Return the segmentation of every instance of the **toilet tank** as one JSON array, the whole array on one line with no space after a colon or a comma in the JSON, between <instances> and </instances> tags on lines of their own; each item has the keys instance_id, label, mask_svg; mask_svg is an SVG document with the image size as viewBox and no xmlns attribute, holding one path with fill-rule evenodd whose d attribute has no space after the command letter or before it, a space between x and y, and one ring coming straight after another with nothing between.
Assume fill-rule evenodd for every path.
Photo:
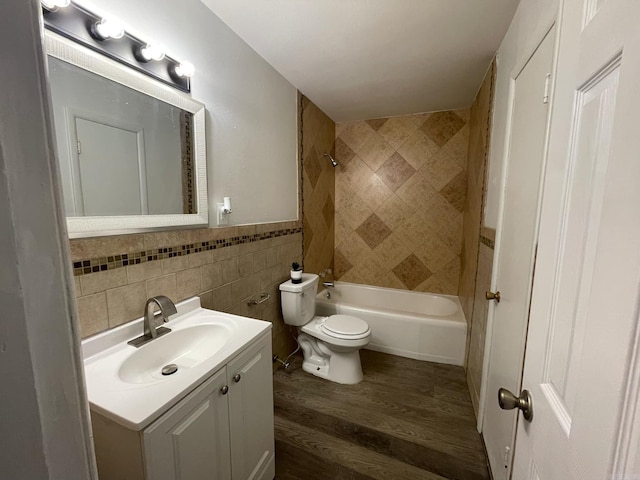
<instances>
[{"instance_id":1,"label":"toilet tank","mask_svg":"<svg viewBox=\"0 0 640 480\"><path fill-rule=\"evenodd\" d=\"M283 317L286 324L296 326L302 326L309 322L315 315L315 305L318 279L318 275L314 274L302 273L302 283L295 284L290 280L281 284L279 288L281 292L281 300Z\"/></svg>"}]
</instances>

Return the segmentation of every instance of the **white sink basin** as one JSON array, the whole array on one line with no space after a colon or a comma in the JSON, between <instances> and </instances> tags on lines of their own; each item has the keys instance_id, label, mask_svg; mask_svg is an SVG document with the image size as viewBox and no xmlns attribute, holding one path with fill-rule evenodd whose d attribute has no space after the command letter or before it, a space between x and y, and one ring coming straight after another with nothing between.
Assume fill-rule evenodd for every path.
<instances>
[{"instance_id":1,"label":"white sink basin","mask_svg":"<svg viewBox=\"0 0 640 480\"><path fill-rule=\"evenodd\" d=\"M227 325L218 323L197 325L171 332L150 342L139 348L122 363L118 372L119 377L125 382L139 384L153 382L165 379L168 375L162 375L162 368L169 364L175 364L178 369L173 375L183 375L186 369L190 369L219 352L227 343L233 330Z\"/></svg>"},{"instance_id":2,"label":"white sink basin","mask_svg":"<svg viewBox=\"0 0 640 480\"><path fill-rule=\"evenodd\" d=\"M138 319L82 341L87 393L92 410L132 430L142 430L223 366L246 346L269 332L272 323L200 308L200 298L196 297L176 304L178 312L164 325L172 331L137 348L126 343L143 333L143 318ZM162 368L169 364L175 364L178 371L169 375L162 375Z\"/></svg>"}]
</instances>

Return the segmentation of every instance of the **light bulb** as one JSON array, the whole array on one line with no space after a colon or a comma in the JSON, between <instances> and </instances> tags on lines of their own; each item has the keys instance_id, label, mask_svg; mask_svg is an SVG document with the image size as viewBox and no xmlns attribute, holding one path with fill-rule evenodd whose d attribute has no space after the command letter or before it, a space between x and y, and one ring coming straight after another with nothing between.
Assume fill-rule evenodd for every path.
<instances>
[{"instance_id":1,"label":"light bulb","mask_svg":"<svg viewBox=\"0 0 640 480\"><path fill-rule=\"evenodd\" d=\"M181 63L175 67L175 73L180 77L190 77L194 74L195 70L195 69L194 65L188 62L183 62Z\"/></svg>"},{"instance_id":2,"label":"light bulb","mask_svg":"<svg viewBox=\"0 0 640 480\"><path fill-rule=\"evenodd\" d=\"M121 38L125 33L124 29L121 24L117 21L113 19L109 18L102 18L101 20L93 25L92 30L95 36L102 40L105 40L110 38L117 39Z\"/></svg>"},{"instance_id":3,"label":"light bulb","mask_svg":"<svg viewBox=\"0 0 640 480\"><path fill-rule=\"evenodd\" d=\"M149 61L153 60L158 61L162 60L166 56L163 48L156 44L148 44L145 46L140 48L140 55L144 61Z\"/></svg>"},{"instance_id":4,"label":"light bulb","mask_svg":"<svg viewBox=\"0 0 640 480\"><path fill-rule=\"evenodd\" d=\"M59 8L64 8L69 6L71 2L70 0L41 0L41 4L46 10L50 11L54 11L58 9Z\"/></svg>"}]
</instances>

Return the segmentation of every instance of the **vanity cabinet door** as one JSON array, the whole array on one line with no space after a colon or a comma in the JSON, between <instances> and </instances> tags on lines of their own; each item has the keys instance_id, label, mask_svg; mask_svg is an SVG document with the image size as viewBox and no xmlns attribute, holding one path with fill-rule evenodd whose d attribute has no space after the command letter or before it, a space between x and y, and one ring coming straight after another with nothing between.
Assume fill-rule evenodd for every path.
<instances>
[{"instance_id":1,"label":"vanity cabinet door","mask_svg":"<svg viewBox=\"0 0 640 480\"><path fill-rule=\"evenodd\" d=\"M229 433L229 419L228 396L223 389L227 384L227 371L223 368L144 431L143 435L146 477L149 480L228 480L231 476Z\"/></svg>"},{"instance_id":2,"label":"vanity cabinet door","mask_svg":"<svg viewBox=\"0 0 640 480\"><path fill-rule=\"evenodd\" d=\"M232 480L272 480L275 474L273 396L271 338L268 334L227 365L227 370L229 389L229 407L231 431Z\"/></svg>"}]
</instances>

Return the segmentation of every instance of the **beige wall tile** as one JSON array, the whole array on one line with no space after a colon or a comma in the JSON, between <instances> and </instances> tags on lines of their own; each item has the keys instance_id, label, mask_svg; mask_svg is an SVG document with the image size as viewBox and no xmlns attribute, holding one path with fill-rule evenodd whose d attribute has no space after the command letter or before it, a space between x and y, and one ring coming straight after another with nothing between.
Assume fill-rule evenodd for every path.
<instances>
[{"instance_id":1,"label":"beige wall tile","mask_svg":"<svg viewBox=\"0 0 640 480\"><path fill-rule=\"evenodd\" d=\"M162 276L161 262L157 261L152 261L135 265L131 265L126 267L128 283L135 283L152 278Z\"/></svg>"},{"instance_id":2,"label":"beige wall tile","mask_svg":"<svg viewBox=\"0 0 640 480\"><path fill-rule=\"evenodd\" d=\"M231 284L227 284L212 290L212 305L214 310L223 311L227 309L232 303L232 294L231 290L232 288Z\"/></svg>"},{"instance_id":3,"label":"beige wall tile","mask_svg":"<svg viewBox=\"0 0 640 480\"><path fill-rule=\"evenodd\" d=\"M199 252L187 255L188 263L189 261L189 268L192 268L204 265L210 263L212 263L213 259L213 251L202 251L204 252Z\"/></svg>"},{"instance_id":4,"label":"beige wall tile","mask_svg":"<svg viewBox=\"0 0 640 480\"><path fill-rule=\"evenodd\" d=\"M136 283L106 291L109 319L109 327L112 328L142 316L147 298L147 294L145 282Z\"/></svg>"},{"instance_id":5,"label":"beige wall tile","mask_svg":"<svg viewBox=\"0 0 640 480\"><path fill-rule=\"evenodd\" d=\"M80 325L81 336L84 338L105 330L109 327L106 297L105 292L100 293L77 298L77 303L78 317Z\"/></svg>"},{"instance_id":6,"label":"beige wall tile","mask_svg":"<svg viewBox=\"0 0 640 480\"><path fill-rule=\"evenodd\" d=\"M99 237L84 239L72 239L69 241L71 253L72 261L76 261L121 254L126 253L133 253L145 250L144 241L144 236L140 234L132 235Z\"/></svg>"},{"instance_id":7,"label":"beige wall tile","mask_svg":"<svg viewBox=\"0 0 640 480\"><path fill-rule=\"evenodd\" d=\"M222 280L224 284L229 283L239 279L238 261L238 257L233 257L228 259L221 262L222 274Z\"/></svg>"},{"instance_id":8,"label":"beige wall tile","mask_svg":"<svg viewBox=\"0 0 640 480\"><path fill-rule=\"evenodd\" d=\"M157 278L151 279L146 281L147 295L151 297L159 295L164 295L170 298L174 303L177 302L177 293L176 274L172 273Z\"/></svg>"},{"instance_id":9,"label":"beige wall tile","mask_svg":"<svg viewBox=\"0 0 640 480\"><path fill-rule=\"evenodd\" d=\"M247 255L241 255L238 259L238 271L241 278L247 277L253 273L254 269L254 254L249 254Z\"/></svg>"},{"instance_id":10,"label":"beige wall tile","mask_svg":"<svg viewBox=\"0 0 640 480\"><path fill-rule=\"evenodd\" d=\"M202 291L201 268L196 267L186 270L180 271L176 273L177 293L178 301L195 296Z\"/></svg>"},{"instance_id":11,"label":"beige wall tile","mask_svg":"<svg viewBox=\"0 0 640 480\"><path fill-rule=\"evenodd\" d=\"M80 277L81 288L83 295L87 295L108 290L109 289L125 285L127 282L127 273L125 268L117 268L119 269L110 270L84 275Z\"/></svg>"},{"instance_id":12,"label":"beige wall tile","mask_svg":"<svg viewBox=\"0 0 640 480\"><path fill-rule=\"evenodd\" d=\"M209 290L215 288L219 286L223 283L222 276L222 263L218 262L201 266L201 273L202 289L204 290Z\"/></svg>"},{"instance_id":13,"label":"beige wall tile","mask_svg":"<svg viewBox=\"0 0 640 480\"><path fill-rule=\"evenodd\" d=\"M175 272L189 268L189 261L187 256L176 256L178 257L169 258L161 260L162 273L166 274Z\"/></svg>"}]
</instances>

